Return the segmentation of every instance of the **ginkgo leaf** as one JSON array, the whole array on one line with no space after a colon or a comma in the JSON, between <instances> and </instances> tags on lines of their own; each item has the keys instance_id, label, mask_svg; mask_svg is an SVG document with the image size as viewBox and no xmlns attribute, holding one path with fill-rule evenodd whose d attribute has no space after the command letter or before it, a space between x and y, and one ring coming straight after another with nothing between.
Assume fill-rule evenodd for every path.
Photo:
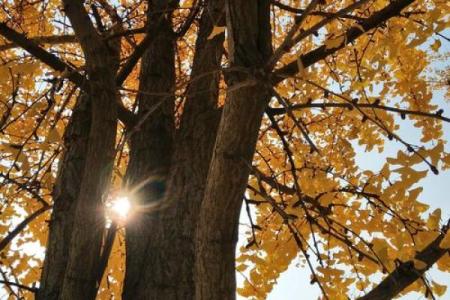
<instances>
[{"instance_id":1,"label":"ginkgo leaf","mask_svg":"<svg viewBox=\"0 0 450 300\"><path fill-rule=\"evenodd\" d=\"M0 149L5 152L13 154L14 156L18 154L20 150L20 147L17 146L12 144L4 143L2 144L0 144Z\"/></svg>"},{"instance_id":2,"label":"ginkgo leaf","mask_svg":"<svg viewBox=\"0 0 450 300\"><path fill-rule=\"evenodd\" d=\"M249 267L245 264L240 264L236 267L236 271L241 272L243 272Z\"/></svg>"},{"instance_id":3,"label":"ginkgo leaf","mask_svg":"<svg viewBox=\"0 0 450 300\"><path fill-rule=\"evenodd\" d=\"M414 259L413 262L415 268L419 270L423 270L423 269L427 268L427 264L424 262L420 260L416 259Z\"/></svg>"},{"instance_id":4,"label":"ginkgo leaf","mask_svg":"<svg viewBox=\"0 0 450 300\"><path fill-rule=\"evenodd\" d=\"M439 245L440 248L446 249L450 249L450 230L448 230L445 236L442 240Z\"/></svg>"},{"instance_id":5,"label":"ginkgo leaf","mask_svg":"<svg viewBox=\"0 0 450 300\"><path fill-rule=\"evenodd\" d=\"M445 285L441 285L437 283L434 281L432 281L432 289L434 293L438 296L443 296L445 293L446 292L447 288Z\"/></svg>"},{"instance_id":6,"label":"ginkgo leaf","mask_svg":"<svg viewBox=\"0 0 450 300\"><path fill-rule=\"evenodd\" d=\"M61 137L56 127L53 127L49 132L46 138L46 142L49 143L56 143L60 141L61 139Z\"/></svg>"},{"instance_id":7,"label":"ginkgo leaf","mask_svg":"<svg viewBox=\"0 0 450 300\"><path fill-rule=\"evenodd\" d=\"M429 151L429 155L431 160L431 163L435 166L437 166L439 160L444 149L444 145L441 143L438 144L438 145Z\"/></svg>"},{"instance_id":8,"label":"ginkgo leaf","mask_svg":"<svg viewBox=\"0 0 450 300\"><path fill-rule=\"evenodd\" d=\"M304 78L306 74L305 68L301 58L301 57L300 55L297 59L298 73L300 78Z\"/></svg>"},{"instance_id":9,"label":"ginkgo leaf","mask_svg":"<svg viewBox=\"0 0 450 300\"><path fill-rule=\"evenodd\" d=\"M28 160L27 156L22 152L21 152L17 159L17 161L21 163L21 169L24 170L28 170L30 166Z\"/></svg>"},{"instance_id":10,"label":"ginkgo leaf","mask_svg":"<svg viewBox=\"0 0 450 300\"><path fill-rule=\"evenodd\" d=\"M439 224L441 217L441 209L439 208L437 209L435 209L430 215L427 221L427 225L430 229L435 230L436 230L439 228Z\"/></svg>"},{"instance_id":11,"label":"ginkgo leaf","mask_svg":"<svg viewBox=\"0 0 450 300\"><path fill-rule=\"evenodd\" d=\"M445 154L442 160L446 165L450 166L450 154L446 153L448 154Z\"/></svg>"},{"instance_id":12,"label":"ginkgo leaf","mask_svg":"<svg viewBox=\"0 0 450 300\"><path fill-rule=\"evenodd\" d=\"M210 40L214 38L216 36L224 32L225 32L226 27L222 26L214 26L212 31L208 37L207 39Z\"/></svg>"},{"instance_id":13,"label":"ginkgo leaf","mask_svg":"<svg viewBox=\"0 0 450 300\"><path fill-rule=\"evenodd\" d=\"M340 47L345 41L346 37L343 35L329 39L325 41L325 48L328 49L332 49Z\"/></svg>"},{"instance_id":14,"label":"ginkgo leaf","mask_svg":"<svg viewBox=\"0 0 450 300\"><path fill-rule=\"evenodd\" d=\"M376 238L372 240L373 245L373 249L382 263L386 265L389 261L388 250L388 246L385 240L384 240Z\"/></svg>"},{"instance_id":15,"label":"ginkgo leaf","mask_svg":"<svg viewBox=\"0 0 450 300\"><path fill-rule=\"evenodd\" d=\"M438 39L435 40L435 41L430 47L433 51L438 52L440 47L441 47L441 41Z\"/></svg>"}]
</instances>

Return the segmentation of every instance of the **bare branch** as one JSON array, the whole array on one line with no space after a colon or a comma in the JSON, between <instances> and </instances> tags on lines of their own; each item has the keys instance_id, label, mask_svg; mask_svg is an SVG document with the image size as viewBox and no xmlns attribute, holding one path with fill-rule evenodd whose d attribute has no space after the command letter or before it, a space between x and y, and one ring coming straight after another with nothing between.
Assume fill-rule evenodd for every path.
<instances>
[{"instance_id":1,"label":"bare branch","mask_svg":"<svg viewBox=\"0 0 450 300\"><path fill-rule=\"evenodd\" d=\"M391 299L400 293L404 289L411 284L422 277L425 272L445 254L449 252L449 249L442 249L439 245L445 236L449 228L449 223L442 228L442 230L438 237L434 240L426 247L415 256L415 259L419 260L425 263L426 267L422 269L415 268L413 261L409 261L400 263L395 270L388 275L380 284L367 294L364 296L357 299L360 300L387 300Z\"/></svg>"},{"instance_id":2,"label":"bare branch","mask_svg":"<svg viewBox=\"0 0 450 300\"><path fill-rule=\"evenodd\" d=\"M274 52L272 56L268 61L267 65L268 69L272 69L280 58L281 58L283 54L290 50L293 45L293 39L295 35L303 23L306 18L315 8L319 4L320 0L312 0L298 19L296 19L295 23L291 28L287 34L284 40L278 48Z\"/></svg>"},{"instance_id":3,"label":"bare branch","mask_svg":"<svg viewBox=\"0 0 450 300\"><path fill-rule=\"evenodd\" d=\"M38 288L30 287L17 283L4 280L0 280L0 283L10 286L12 286L29 291L35 293L38 291Z\"/></svg>"},{"instance_id":4,"label":"bare branch","mask_svg":"<svg viewBox=\"0 0 450 300\"><path fill-rule=\"evenodd\" d=\"M313 108L318 108L322 109L327 108L342 108L351 109L355 106L359 108L366 109L376 109L394 112L404 115L414 115L432 118L438 119L446 122L450 122L450 118L443 116L437 112L433 113L418 111L410 110L387 106L380 105L375 103L352 103L354 104L346 103L315 102L317 103L313 103L295 104L290 106L290 110L294 111L299 110ZM273 115L277 115L287 113L287 110L284 108L269 108L265 110L269 114Z\"/></svg>"},{"instance_id":5,"label":"bare branch","mask_svg":"<svg viewBox=\"0 0 450 300\"><path fill-rule=\"evenodd\" d=\"M25 35L20 33L9 27L4 22L0 22L0 34L18 46L19 46L39 60L53 69L64 74L65 77L83 90L87 87L88 80L69 65L53 54L47 51L38 45L32 40L28 39ZM133 124L134 114L124 107L122 103L119 103L118 110L119 119L126 125Z\"/></svg>"},{"instance_id":6,"label":"bare branch","mask_svg":"<svg viewBox=\"0 0 450 300\"><path fill-rule=\"evenodd\" d=\"M76 43L78 42L75 35L61 35L57 36L38 36L30 38L28 39L34 43L39 44L59 44L72 43ZM13 42L14 43L9 43L2 45L0 45L0 52L3 51L15 48L21 46L17 44Z\"/></svg>"},{"instance_id":7,"label":"bare branch","mask_svg":"<svg viewBox=\"0 0 450 300\"><path fill-rule=\"evenodd\" d=\"M359 23L359 25L351 27L345 34L344 42L339 46L335 48L328 48L324 45L299 57L301 60L304 68L306 68L336 52L355 40L366 32L379 26L394 16L398 16L403 9L414 2L414 0L397 0L392 2L384 8L374 14L370 17ZM293 76L299 72L298 60L295 60L283 67L274 71L272 75L272 83L277 84L285 79Z\"/></svg>"},{"instance_id":8,"label":"bare branch","mask_svg":"<svg viewBox=\"0 0 450 300\"><path fill-rule=\"evenodd\" d=\"M85 82L85 78L81 75L69 65L61 60L55 55L50 53L22 34L7 26L7 24L3 22L0 22L0 34L15 44L19 46L39 60L52 68L57 71L67 73L67 78L78 86L82 87Z\"/></svg>"},{"instance_id":9,"label":"bare branch","mask_svg":"<svg viewBox=\"0 0 450 300\"><path fill-rule=\"evenodd\" d=\"M348 19L361 20L361 18L359 17L348 14L345 14L337 16L337 13L326 12L318 11L314 11L309 14L316 16L330 17L337 18L343 18ZM288 5L286 5L278 1L274 0L270 2L275 6L283 10L296 14L303 14L305 11L305 9L295 8Z\"/></svg>"},{"instance_id":10,"label":"bare branch","mask_svg":"<svg viewBox=\"0 0 450 300\"><path fill-rule=\"evenodd\" d=\"M43 213L51 208L51 206L44 206L39 209L30 215L26 218L12 231L3 239L0 242L0 252L19 234L20 234L23 229L31 222Z\"/></svg>"},{"instance_id":11,"label":"bare branch","mask_svg":"<svg viewBox=\"0 0 450 300\"><path fill-rule=\"evenodd\" d=\"M121 86L126 79L132 71L150 44L152 40L150 34L147 34L144 39L143 39L139 45L137 45L133 53L131 54L126 62L119 71L117 76L116 78L116 82L117 86Z\"/></svg>"}]
</instances>

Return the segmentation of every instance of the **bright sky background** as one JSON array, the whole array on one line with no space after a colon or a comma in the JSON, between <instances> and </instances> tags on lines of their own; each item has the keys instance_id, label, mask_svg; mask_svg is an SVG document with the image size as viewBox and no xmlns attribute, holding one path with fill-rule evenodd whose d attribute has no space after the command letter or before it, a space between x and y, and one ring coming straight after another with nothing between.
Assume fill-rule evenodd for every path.
<instances>
[{"instance_id":1,"label":"bright sky background","mask_svg":"<svg viewBox=\"0 0 450 300\"><path fill-rule=\"evenodd\" d=\"M320 296L320 291L317 284L310 285L310 273L306 266L302 269L295 266L298 261L294 261L288 269L278 278L278 283L268 297L267 300L285 300L316 299ZM428 213L437 208L441 208L442 212L441 219L444 222L450 218L450 191L449 187L450 183L450 170L444 171L440 171L440 175L434 175L430 170L426 177L417 184L423 187L423 191L419 198L420 201L430 205ZM380 154L375 150L371 152L365 152L362 148L356 151L356 160L362 169L376 170L380 170L384 163L386 157L396 157L398 150L405 151L405 147L394 141L386 141L384 152ZM421 145L420 139L421 130L412 126L412 123L407 119L404 121L399 119L400 128L399 135L406 141L412 144ZM447 287L447 292L439 299L450 299L450 274L441 272L434 266L427 274L427 278ZM450 102L445 102L443 91L433 91L433 103L444 109L444 116L450 116ZM448 142L445 147L446 152L450 151L450 123L443 123L444 139ZM425 295L415 292L399 298L397 298L403 300L426 300ZM450 53L450 42L441 39L442 45L440 53ZM241 243L245 243L246 239L244 231L248 229L241 226L240 239L238 250ZM432 65L433 68L445 69L450 67L450 59L447 59L444 65ZM433 36L428 42L420 47L425 50L437 37ZM245 211L241 215L241 222L245 224L248 223ZM237 277L238 286L241 286L244 279L238 272ZM442 33L447 37L450 36L450 30L446 30ZM356 294L348 296L355 298L362 295ZM425 165L420 170L428 169ZM240 300L245 298L238 296Z\"/></svg>"},{"instance_id":2,"label":"bright sky background","mask_svg":"<svg viewBox=\"0 0 450 300\"><path fill-rule=\"evenodd\" d=\"M272 292L269 296L267 300L285 300L316 299L320 295L320 291L317 285L310 285L310 271L306 268L299 268L295 267L296 261L282 274ZM437 208L442 208L442 220L444 221L450 218L450 200L448 196L449 192L448 186L450 183L450 170L436 175L430 171L425 179L419 183L424 189L419 199L430 205L430 212ZM357 153L357 161L362 169L380 170L385 161L384 157L395 156L398 150L403 148L393 141L386 144L384 153L379 154L375 151L367 153L362 150ZM435 268L428 273L428 278L445 285L449 287L443 299L450 299L450 277L448 273L442 273ZM418 140L420 131L412 126L406 126L400 135L407 141L413 142ZM435 94L436 103L440 103L445 112L450 112L450 104L442 101L442 93ZM399 298L403 300L413 300L426 299L425 296L417 293L410 293L409 295ZM446 123L444 126L444 135L446 140L450 142L450 124ZM238 283L242 282L243 278L240 274L236 274ZM246 223L246 214L244 213L243 217ZM243 233L239 236L244 237ZM446 149L450 148L448 144ZM241 297L238 299L245 299Z\"/></svg>"}]
</instances>

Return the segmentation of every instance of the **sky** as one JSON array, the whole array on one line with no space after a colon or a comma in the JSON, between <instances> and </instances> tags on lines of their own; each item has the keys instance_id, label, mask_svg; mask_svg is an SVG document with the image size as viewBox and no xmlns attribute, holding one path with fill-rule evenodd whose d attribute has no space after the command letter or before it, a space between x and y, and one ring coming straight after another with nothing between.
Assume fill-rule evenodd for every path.
<instances>
[{"instance_id":1,"label":"sky","mask_svg":"<svg viewBox=\"0 0 450 300\"><path fill-rule=\"evenodd\" d=\"M285 273L281 275L268 300L285 300L316 299L321 294L317 285L310 285L310 275L309 270L296 268L294 262ZM448 188L446 188L450 183L450 169L435 176L431 171L426 178L419 183L424 189L420 197L422 201L430 205L429 212L437 208L442 208L442 220L446 220L450 218L450 200L448 196ZM374 170L378 170L385 161L377 157L375 153L366 153L360 150L357 155L357 160L362 168ZM446 293L441 299L450 299L450 275L439 271L434 267L428 274L428 278L445 285L449 287ZM401 136L408 141L415 140L418 136L418 129L407 128ZM384 155L391 156L395 156L399 148L391 142L385 146L386 151ZM418 293L411 293L400 298L402 300L413 300L426 299L425 296ZM444 133L446 141L450 141L450 124L444 124ZM450 105L444 102L442 107L445 111L450 112ZM450 148L448 144L446 149Z\"/></svg>"},{"instance_id":2,"label":"sky","mask_svg":"<svg viewBox=\"0 0 450 300\"><path fill-rule=\"evenodd\" d=\"M298 261L294 260L286 272L282 273L272 291L268 296L267 300L284 300L317 299L321 294L317 284L310 285L310 272L307 267L299 268L295 266ZM420 201L430 205L428 212L431 212L438 208L442 209L441 221L444 222L450 218L450 202L448 185L450 185L450 170L444 171L440 171L439 175L435 175L431 172L422 180L416 185L423 187L423 191L419 198ZM386 157L396 157L398 150L405 150L403 146L393 141L386 141L383 154L376 151L366 152L360 147L356 145L356 160L361 169L375 170L380 170L384 163ZM421 137L419 129L414 127L410 121L397 119L398 122L401 126L398 133L404 140L412 144L421 145L420 139ZM450 299L450 274L439 271L435 266L425 274L428 280L437 282L438 284L447 286L447 292L439 299ZM450 116L450 102L445 100L443 91L433 91L433 97L432 102L444 110L444 116ZM450 124L443 122L444 140L449 141L445 146L446 152L450 152ZM401 300L416 300L427 299L423 294L413 292L399 298ZM442 43L439 53L450 53L450 42L440 39ZM444 64L439 64L432 63L430 67L441 69L450 68L450 59L447 59ZM419 47L423 49L429 49L429 45L437 38L434 36ZM247 228L243 228L242 232L240 232L241 244L246 242L246 237L243 232ZM237 278L238 286L243 283L244 278L237 272ZM242 223L248 223L245 211L241 215ZM445 36L450 36L450 30L448 29L441 33ZM238 296L238 300L242 300L246 298ZM423 165L422 170L430 169ZM362 296L358 294L349 296Z\"/></svg>"},{"instance_id":3,"label":"sky","mask_svg":"<svg viewBox=\"0 0 450 300\"><path fill-rule=\"evenodd\" d=\"M288 300L311 299L316 299L320 296L320 291L317 285L310 285L310 273L306 266L303 268L299 268L294 265L298 262L294 261L288 269L280 277L277 284L267 298L269 300ZM430 205L429 212L437 208L441 208L442 212L442 221L450 219L450 200L448 196L449 192L447 187L450 183L450 170L445 171L440 171L439 175L435 175L431 172L417 185L423 187L423 191L419 198L422 202ZM396 157L398 150L404 150L404 146L400 145L399 143L387 141L385 145L385 150L382 154L376 151L366 152L361 147L356 152L356 160L361 169L380 170L384 163L386 157ZM403 139L413 144L420 145L420 130L412 126L411 122L399 120L401 127L399 134ZM427 279L433 280L442 285L448 286L447 293L440 299L450 299L450 274L442 272L433 267L427 274ZM448 116L450 113L450 103L444 100L444 94L439 91L433 94L433 103L438 104L440 108L444 109L444 115ZM423 294L415 293L410 293L398 299L404 300L415 300L426 299ZM443 123L444 139L450 141L450 123ZM238 272L237 277L238 285L243 282L242 276ZM242 215L242 223L247 223L245 212ZM446 151L450 151L449 142L445 147ZM421 169L428 169L424 165ZM244 234L241 234L245 242ZM239 299L246 299L241 297Z\"/></svg>"}]
</instances>

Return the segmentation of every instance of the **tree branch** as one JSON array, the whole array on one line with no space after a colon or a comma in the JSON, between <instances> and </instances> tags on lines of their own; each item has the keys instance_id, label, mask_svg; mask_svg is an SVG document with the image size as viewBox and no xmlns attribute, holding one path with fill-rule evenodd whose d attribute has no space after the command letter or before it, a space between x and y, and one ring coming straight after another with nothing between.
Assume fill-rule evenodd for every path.
<instances>
[{"instance_id":1,"label":"tree branch","mask_svg":"<svg viewBox=\"0 0 450 300\"><path fill-rule=\"evenodd\" d=\"M202 3L202 1L200 1L194 0L194 3L193 8L191 8L190 12L185 21L179 28L176 33L177 37L183 37L189 29L192 24L196 18L200 10Z\"/></svg>"},{"instance_id":2,"label":"tree branch","mask_svg":"<svg viewBox=\"0 0 450 300\"><path fill-rule=\"evenodd\" d=\"M15 185L20 189L24 190L29 193L40 203L44 206L49 206L49 203L42 198L39 194L39 193L35 191L24 183L22 183L17 180L12 178L7 174L0 173L0 177L4 179L6 182L11 183Z\"/></svg>"},{"instance_id":3,"label":"tree branch","mask_svg":"<svg viewBox=\"0 0 450 300\"><path fill-rule=\"evenodd\" d=\"M445 254L449 252L449 249L440 248L439 245L445 236L449 228L449 221L442 229L442 231L437 238L415 256L415 259L419 260L425 263L426 267L422 269L415 268L413 261L402 262L399 266L384 279L380 284L367 294L364 296L357 299L360 300L388 300L398 295L401 291L414 282L422 277L425 272Z\"/></svg>"},{"instance_id":4,"label":"tree branch","mask_svg":"<svg viewBox=\"0 0 450 300\"><path fill-rule=\"evenodd\" d=\"M336 52L355 40L366 32L377 27L391 18L400 14L403 9L414 2L414 0L396 0L379 11L375 13L370 17L360 22L358 26L351 27L345 34L344 42L336 48L328 48L324 45L301 56L296 60L289 63L285 66L273 72L271 80L273 84L277 84L285 79L296 75L299 71L298 61L301 60L304 68L306 68Z\"/></svg>"},{"instance_id":5,"label":"tree branch","mask_svg":"<svg viewBox=\"0 0 450 300\"><path fill-rule=\"evenodd\" d=\"M67 79L83 90L87 87L88 80L69 65L53 54L47 51L35 43L32 39L28 39L25 35L20 33L9 27L4 22L0 22L0 34L13 43L22 48L39 60L53 69L64 74ZM134 124L134 114L124 107L122 103L119 103L118 108L118 117L127 126Z\"/></svg>"},{"instance_id":6,"label":"tree branch","mask_svg":"<svg viewBox=\"0 0 450 300\"><path fill-rule=\"evenodd\" d=\"M150 44L152 40L150 34L146 33L148 34L144 38L139 45L137 45L133 53L129 56L127 61L126 62L118 72L117 76L116 77L116 82L117 86L121 86L126 79L129 75Z\"/></svg>"},{"instance_id":7,"label":"tree branch","mask_svg":"<svg viewBox=\"0 0 450 300\"><path fill-rule=\"evenodd\" d=\"M83 76L80 74L69 65L61 60L55 55L50 53L38 45L33 41L29 39L24 35L7 26L5 22L0 22L0 34L15 44L19 46L39 60L50 67L59 72L67 74L67 78L78 86L82 88L85 82L86 82Z\"/></svg>"},{"instance_id":8,"label":"tree branch","mask_svg":"<svg viewBox=\"0 0 450 300\"><path fill-rule=\"evenodd\" d=\"M327 12L318 11L314 11L309 14L316 16L328 17L337 18L337 17L342 18L348 19L361 20L361 18L356 16L351 15L349 14L337 15L337 13ZM297 14L303 14L305 11L305 9L290 7L292 6L286 5L276 0L272 0L271 3L275 6L282 10Z\"/></svg>"},{"instance_id":9,"label":"tree branch","mask_svg":"<svg viewBox=\"0 0 450 300\"><path fill-rule=\"evenodd\" d=\"M28 39L34 43L39 44L57 44L72 43L76 43L77 41L76 36L74 35L61 35L57 36L38 36L30 38ZM0 45L0 52L18 47L19 45L13 42L14 43L9 43L2 45Z\"/></svg>"},{"instance_id":10,"label":"tree branch","mask_svg":"<svg viewBox=\"0 0 450 300\"><path fill-rule=\"evenodd\" d=\"M3 239L0 242L0 252L4 250L4 249L21 231L31 222L43 213L52 207L52 206L47 205L49 206L43 206L39 209L30 215L26 218L12 231Z\"/></svg>"},{"instance_id":11,"label":"tree branch","mask_svg":"<svg viewBox=\"0 0 450 300\"><path fill-rule=\"evenodd\" d=\"M102 41L101 37L95 28L88 15L83 5L84 1L76 0L69 1L67 0L63 0L64 7L64 11L66 15L69 19L73 29L77 37L81 47L86 57L85 61L88 68L88 73L90 68L97 68L96 62L99 55L99 49L103 49Z\"/></svg>"},{"instance_id":12,"label":"tree branch","mask_svg":"<svg viewBox=\"0 0 450 300\"><path fill-rule=\"evenodd\" d=\"M38 288L30 287L17 283L4 280L0 280L0 283L10 286L12 286L29 291L33 293L36 293L38 290Z\"/></svg>"},{"instance_id":13,"label":"tree branch","mask_svg":"<svg viewBox=\"0 0 450 300\"><path fill-rule=\"evenodd\" d=\"M313 103L297 104L290 106L290 110L294 111L297 110L312 108L318 108L322 109L327 108L341 108L352 109L354 106L359 108L368 109L376 109L394 112L404 115L414 115L435 118L446 122L450 122L450 118L448 117L442 116L439 112L433 113L403 109L394 107L386 106L381 105L373 103L352 103L354 104L346 103L337 103L321 102L319 103ZM278 115L282 114L287 113L286 108L267 108L266 112L271 115Z\"/></svg>"}]
</instances>

